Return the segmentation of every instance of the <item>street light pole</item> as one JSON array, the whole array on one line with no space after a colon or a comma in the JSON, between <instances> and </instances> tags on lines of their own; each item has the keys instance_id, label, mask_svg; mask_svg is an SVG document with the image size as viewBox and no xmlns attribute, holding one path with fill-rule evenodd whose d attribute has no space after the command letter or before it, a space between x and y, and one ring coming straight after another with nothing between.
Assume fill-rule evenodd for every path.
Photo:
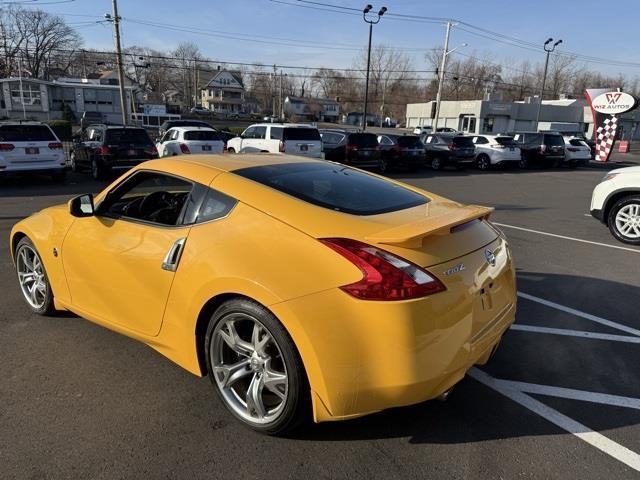
<instances>
[{"instance_id":1,"label":"street light pole","mask_svg":"<svg viewBox=\"0 0 640 480\"><path fill-rule=\"evenodd\" d=\"M453 25L449 20L446 25L446 29L445 40L439 76L438 88L436 98L436 109L435 116L433 124L433 132L436 132L438 125L439 116L440 110L440 106L446 63L448 53L448 49L450 34L451 29Z\"/></svg>"},{"instance_id":2,"label":"street light pole","mask_svg":"<svg viewBox=\"0 0 640 480\"><path fill-rule=\"evenodd\" d=\"M388 9L384 6L380 8L375 20L367 18L367 14L373 9L373 5L367 4L363 10L363 18L365 22L369 24L368 50L367 57L367 64L365 86L365 94L362 121L362 130L366 131L367 122L366 117L367 119L368 98L369 82L370 62L372 38L372 31L373 25L377 24Z\"/></svg>"},{"instance_id":3,"label":"street light pole","mask_svg":"<svg viewBox=\"0 0 640 480\"><path fill-rule=\"evenodd\" d=\"M543 77L541 91L537 109L535 130L537 131L539 128L539 122L543 97L546 84L546 79L548 68L550 53L554 51L557 46L563 42L560 40L556 41L551 47L547 48L550 43L553 42L553 38L548 38L543 47L546 53L545 63Z\"/></svg>"},{"instance_id":4,"label":"street light pole","mask_svg":"<svg viewBox=\"0 0 640 480\"><path fill-rule=\"evenodd\" d=\"M127 110L125 90L124 79L124 74L122 57L120 33L120 22L121 18L118 14L117 0L112 0L112 15L106 13L105 16L106 20L112 22L114 26L115 43L116 51L116 59L118 74L121 109L122 113L122 121L123 125L127 125Z\"/></svg>"}]
</instances>

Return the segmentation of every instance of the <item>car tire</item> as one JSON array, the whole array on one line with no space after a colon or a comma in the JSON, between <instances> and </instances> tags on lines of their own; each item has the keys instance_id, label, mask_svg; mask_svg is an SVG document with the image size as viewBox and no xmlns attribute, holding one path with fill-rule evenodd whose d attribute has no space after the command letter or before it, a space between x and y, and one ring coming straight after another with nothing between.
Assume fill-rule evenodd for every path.
<instances>
[{"instance_id":1,"label":"car tire","mask_svg":"<svg viewBox=\"0 0 640 480\"><path fill-rule=\"evenodd\" d=\"M230 413L248 428L270 435L282 435L295 429L308 419L310 411L309 386L302 361L295 345L287 332L276 317L264 307L246 298L237 298L225 302L212 315L206 332L204 349L209 377L217 394ZM265 385L265 378L272 386ZM228 383L232 377L234 383ZM248 396L253 389L252 397Z\"/></svg>"},{"instance_id":2,"label":"car tire","mask_svg":"<svg viewBox=\"0 0 640 480\"><path fill-rule=\"evenodd\" d=\"M94 158L91 161L91 174L93 179L96 180L101 180L105 178L106 170L104 166L98 161Z\"/></svg>"},{"instance_id":3,"label":"car tire","mask_svg":"<svg viewBox=\"0 0 640 480\"><path fill-rule=\"evenodd\" d=\"M70 154L70 162L71 170L75 173L79 172L80 170L79 166L77 163L75 152L72 151Z\"/></svg>"},{"instance_id":4,"label":"car tire","mask_svg":"<svg viewBox=\"0 0 640 480\"><path fill-rule=\"evenodd\" d=\"M613 236L621 242L633 245L640 245L640 195L632 195L618 199L609 212L607 218L607 224Z\"/></svg>"},{"instance_id":5,"label":"car tire","mask_svg":"<svg viewBox=\"0 0 640 480\"><path fill-rule=\"evenodd\" d=\"M526 158L521 158L521 159L518 163L519 168L522 169L527 169L530 167L530 163L528 159Z\"/></svg>"},{"instance_id":6,"label":"car tire","mask_svg":"<svg viewBox=\"0 0 640 480\"><path fill-rule=\"evenodd\" d=\"M436 157L432 159L430 163L432 169L435 170L442 170L443 166L443 162L442 161L439 157Z\"/></svg>"},{"instance_id":7,"label":"car tire","mask_svg":"<svg viewBox=\"0 0 640 480\"><path fill-rule=\"evenodd\" d=\"M234 148L228 148L227 151L227 153L233 154L236 153Z\"/></svg>"},{"instance_id":8,"label":"car tire","mask_svg":"<svg viewBox=\"0 0 640 480\"><path fill-rule=\"evenodd\" d=\"M389 162L385 159L381 158L378 163L378 169L381 173L385 174L389 172L390 171L390 167Z\"/></svg>"},{"instance_id":9,"label":"car tire","mask_svg":"<svg viewBox=\"0 0 640 480\"><path fill-rule=\"evenodd\" d=\"M21 291L24 299L31 311L39 315L53 315L56 311L54 305L54 297L47 274L39 253L31 240L25 236L17 244L14 255L15 261L15 266Z\"/></svg>"},{"instance_id":10,"label":"car tire","mask_svg":"<svg viewBox=\"0 0 640 480\"><path fill-rule=\"evenodd\" d=\"M479 170L483 171L487 171L491 169L491 161L489 156L485 154L482 154L477 157L476 161L476 165Z\"/></svg>"}]
</instances>

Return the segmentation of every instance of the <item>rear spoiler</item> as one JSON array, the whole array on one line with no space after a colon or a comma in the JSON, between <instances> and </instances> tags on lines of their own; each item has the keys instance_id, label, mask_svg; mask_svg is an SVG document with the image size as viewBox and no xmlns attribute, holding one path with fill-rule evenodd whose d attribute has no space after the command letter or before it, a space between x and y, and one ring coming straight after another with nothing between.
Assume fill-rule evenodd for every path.
<instances>
[{"instance_id":1,"label":"rear spoiler","mask_svg":"<svg viewBox=\"0 0 640 480\"><path fill-rule=\"evenodd\" d=\"M374 243L392 245L410 248L421 248L423 239L429 236L442 235L450 234L453 228L477 220L487 220L495 209L474 205L470 205L455 209L444 214L427 217L423 219L386 230L366 237L366 241Z\"/></svg>"}]
</instances>

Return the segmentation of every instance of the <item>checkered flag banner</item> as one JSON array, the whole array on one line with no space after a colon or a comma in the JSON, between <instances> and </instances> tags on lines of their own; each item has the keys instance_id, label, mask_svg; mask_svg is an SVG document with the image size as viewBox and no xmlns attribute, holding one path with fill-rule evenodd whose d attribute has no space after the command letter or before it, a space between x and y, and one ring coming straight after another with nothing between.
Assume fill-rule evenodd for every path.
<instances>
[{"instance_id":1,"label":"checkered flag banner","mask_svg":"<svg viewBox=\"0 0 640 480\"><path fill-rule=\"evenodd\" d=\"M596 158L598 161L605 162L607 161L611 153L616 135L617 129L617 123L618 119L615 115L610 118L606 118L601 126L597 130L595 149L596 147Z\"/></svg>"}]
</instances>

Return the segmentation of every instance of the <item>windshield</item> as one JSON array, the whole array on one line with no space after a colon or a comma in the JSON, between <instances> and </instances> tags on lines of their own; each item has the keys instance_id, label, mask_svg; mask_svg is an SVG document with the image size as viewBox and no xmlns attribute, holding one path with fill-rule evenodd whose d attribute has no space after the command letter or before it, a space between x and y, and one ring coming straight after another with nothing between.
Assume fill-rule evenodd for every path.
<instances>
[{"instance_id":1,"label":"windshield","mask_svg":"<svg viewBox=\"0 0 640 480\"><path fill-rule=\"evenodd\" d=\"M297 140L321 141L320 135L317 129L313 128L284 128L283 139L296 141Z\"/></svg>"},{"instance_id":2,"label":"windshield","mask_svg":"<svg viewBox=\"0 0 640 480\"><path fill-rule=\"evenodd\" d=\"M107 129L105 139L105 144L132 144L148 146L152 145L151 139L144 129L126 129Z\"/></svg>"},{"instance_id":3,"label":"windshield","mask_svg":"<svg viewBox=\"0 0 640 480\"><path fill-rule=\"evenodd\" d=\"M347 167L340 167L330 163L312 162L314 163L293 163L250 167L236 170L232 173L262 184L314 205L337 211L355 215L373 215L406 209L427 203L429 198L388 181Z\"/></svg>"},{"instance_id":4,"label":"windshield","mask_svg":"<svg viewBox=\"0 0 640 480\"><path fill-rule=\"evenodd\" d=\"M0 141L10 141L14 142L27 141L56 141L57 139L49 128L43 125L5 125L0 127Z\"/></svg>"},{"instance_id":5,"label":"windshield","mask_svg":"<svg viewBox=\"0 0 640 480\"><path fill-rule=\"evenodd\" d=\"M205 130L196 130L192 131L186 131L184 134L184 140L205 141L215 141L220 140L219 136L215 131Z\"/></svg>"}]
</instances>

